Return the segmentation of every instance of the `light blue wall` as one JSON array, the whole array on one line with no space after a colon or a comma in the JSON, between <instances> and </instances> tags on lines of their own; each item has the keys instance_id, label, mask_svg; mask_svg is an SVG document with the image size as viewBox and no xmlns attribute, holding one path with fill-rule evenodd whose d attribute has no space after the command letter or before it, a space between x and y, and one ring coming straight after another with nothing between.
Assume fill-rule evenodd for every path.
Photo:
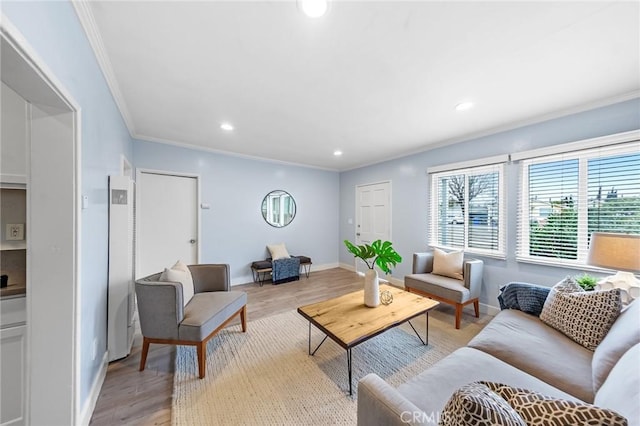
<instances>
[{"instance_id":1,"label":"light blue wall","mask_svg":"<svg viewBox=\"0 0 640 426\"><path fill-rule=\"evenodd\" d=\"M397 251L403 256L404 262L395 269L393 276L401 280L411 271L412 253L426 250L429 239L428 217L429 205L429 191L426 171L428 167L498 155L518 152L632 130L640 128L640 98L516 129L431 150L375 165L341 173L340 178L340 241L346 239L353 240L355 233L354 224L348 224L348 219L355 216L355 185L391 180L392 184L392 240ZM485 259L484 284L480 302L497 307L498 288L510 281L519 280L551 285L567 274L576 275L576 270L521 263L515 260L517 240L517 192L518 170L516 164L507 166L505 179L508 184L507 194L507 260ZM340 243L340 263L352 265L352 257Z\"/></svg>"},{"instance_id":2,"label":"light blue wall","mask_svg":"<svg viewBox=\"0 0 640 426\"><path fill-rule=\"evenodd\" d=\"M124 154L139 167L198 173L202 176L202 200L212 205L212 209L202 211L202 262L226 261L232 265L232 276L239 282L249 276L249 262L266 256L264 244L285 241L291 252L310 255L316 264L351 263L352 259L340 241L353 238L354 230L346 221L355 214L355 184L392 180L393 202L393 240L398 251L406 258L394 275L400 279L409 272L411 253L425 249L428 238L427 214L428 208L427 167L442 164L525 150L640 128L640 102L635 100L437 149L369 167L342 173L336 173L227 156L139 141L132 143L70 2L22 2L2 1L2 10L79 104L82 111L82 142L81 192L89 197L89 208L82 211L80 330L80 400L83 405L99 368L101 359L91 360L92 340L97 339L99 353L106 350L107 270L108 237L107 175L119 172L120 155ZM481 301L494 305L498 286L515 279L551 284L565 274L575 271L524 264L515 261L516 189L512 184L508 192L508 259L504 261L486 259L485 286ZM291 226L283 229L272 228L263 222L258 208L263 197L271 189L283 189L292 193L298 204L298 214ZM516 178L515 168L508 167L508 178Z\"/></svg>"},{"instance_id":3,"label":"light blue wall","mask_svg":"<svg viewBox=\"0 0 640 426\"><path fill-rule=\"evenodd\" d=\"M131 160L132 154L130 137L101 72L94 55L71 3L58 1L34 2L19 2L3 1L0 8L79 105L81 109L81 192L89 198L89 207L81 212L81 273L79 281L81 298L79 302L80 310L80 400L83 405L99 370L106 344L108 241L108 175L119 173L121 153ZM98 354L96 359L92 360L92 345L95 338L97 342Z\"/></svg>"},{"instance_id":4,"label":"light blue wall","mask_svg":"<svg viewBox=\"0 0 640 426\"><path fill-rule=\"evenodd\" d=\"M267 257L266 244L285 242L289 253L311 256L314 265L337 266L338 248L338 211L339 173L182 148L158 143L134 140L134 161L137 168L200 174L201 183L201 200L212 207L208 210L201 210L201 263L229 263L231 267L232 284L251 282L250 262ZM293 196L297 205L297 213L292 223L285 228L274 228L265 222L261 213L261 203L266 193L277 189L285 190Z\"/></svg>"}]
</instances>

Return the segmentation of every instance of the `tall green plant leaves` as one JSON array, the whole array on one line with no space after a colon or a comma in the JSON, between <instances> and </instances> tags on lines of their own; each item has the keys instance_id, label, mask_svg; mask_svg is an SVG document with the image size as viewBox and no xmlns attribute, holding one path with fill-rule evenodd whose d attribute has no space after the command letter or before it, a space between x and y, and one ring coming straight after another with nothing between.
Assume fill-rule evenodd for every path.
<instances>
[{"instance_id":1,"label":"tall green plant leaves","mask_svg":"<svg viewBox=\"0 0 640 426\"><path fill-rule=\"evenodd\" d=\"M402 261L402 257L394 250L390 241L383 242L379 240L374 241L371 245L368 244L356 246L347 240L344 240L345 245L350 252L356 257L361 258L371 270L376 265L384 272L388 274L392 272L390 266L391 265L394 267ZM373 258L373 262L369 260Z\"/></svg>"}]
</instances>

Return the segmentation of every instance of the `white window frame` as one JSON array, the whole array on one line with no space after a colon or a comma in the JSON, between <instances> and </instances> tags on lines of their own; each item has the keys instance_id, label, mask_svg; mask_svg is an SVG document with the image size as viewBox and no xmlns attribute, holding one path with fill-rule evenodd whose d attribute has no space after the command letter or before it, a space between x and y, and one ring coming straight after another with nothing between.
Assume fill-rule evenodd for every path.
<instances>
[{"instance_id":1,"label":"white window frame","mask_svg":"<svg viewBox=\"0 0 640 426\"><path fill-rule=\"evenodd\" d=\"M588 161L595 158L628 154L640 153L640 143L637 131L622 134L603 137L582 142L575 142L557 147L554 153L549 154L550 149L519 154L517 158L522 158L519 165L520 185L518 193L519 203L517 232L518 242L516 257L517 261L529 263L537 263L555 266L572 267L587 269L598 269L587 266L586 261L588 249ZM530 231L529 216L530 204L528 167L535 164L551 162L561 160L578 160L578 190L577 211L578 215L577 244L577 259L554 258L530 255ZM548 155L535 156L536 152ZM575 149L581 147L587 149Z\"/></svg>"},{"instance_id":2,"label":"white window frame","mask_svg":"<svg viewBox=\"0 0 640 426\"><path fill-rule=\"evenodd\" d=\"M431 190L430 197L431 208L430 213L430 246L450 250L465 250L463 252L501 259L506 259L506 190L504 176L504 162L508 159L505 155L482 160L478 160L468 163L469 167L460 168L465 164L461 163L453 165L430 168L428 172L431 181L430 186ZM480 175L498 172L498 250L491 250L469 247L468 242L469 220L465 217L464 226L464 247L451 247L440 243L438 239L438 200L439 194L438 179L445 176L464 175L467 182L470 175ZM465 196L465 211L469 212L469 200ZM480 166L476 165L485 163Z\"/></svg>"}]
</instances>

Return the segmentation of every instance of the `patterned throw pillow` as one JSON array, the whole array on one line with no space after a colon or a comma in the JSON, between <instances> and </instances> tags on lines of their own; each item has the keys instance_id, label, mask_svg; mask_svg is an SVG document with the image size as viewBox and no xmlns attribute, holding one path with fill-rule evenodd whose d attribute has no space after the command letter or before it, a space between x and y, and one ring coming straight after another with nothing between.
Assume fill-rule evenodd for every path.
<instances>
[{"instance_id":1,"label":"patterned throw pillow","mask_svg":"<svg viewBox=\"0 0 640 426\"><path fill-rule=\"evenodd\" d=\"M582 402L572 401L546 396L539 393L498 383L486 382L479 382L508 402L511 406L529 426L599 425L616 426L627 426L627 419L613 411Z\"/></svg>"},{"instance_id":2,"label":"patterned throw pillow","mask_svg":"<svg viewBox=\"0 0 640 426\"><path fill-rule=\"evenodd\" d=\"M584 292L581 286L577 283L573 277L568 276L556 284L551 288L549 293L545 301L540 317L542 320L545 315L546 317L545 309L552 305L558 293L569 293Z\"/></svg>"},{"instance_id":3,"label":"patterned throw pillow","mask_svg":"<svg viewBox=\"0 0 640 426\"><path fill-rule=\"evenodd\" d=\"M507 402L483 384L475 382L463 386L454 393L447 403L441 414L440 425L447 426L489 426L493 425L516 426L526 426L525 422Z\"/></svg>"},{"instance_id":4,"label":"patterned throw pillow","mask_svg":"<svg viewBox=\"0 0 640 426\"><path fill-rule=\"evenodd\" d=\"M620 313L622 308L621 293L619 289L614 289L603 291L581 292L572 293L558 292L555 296L552 304L543 308L540 318L545 323L561 332L576 342L590 350L595 350L606 335Z\"/></svg>"}]
</instances>

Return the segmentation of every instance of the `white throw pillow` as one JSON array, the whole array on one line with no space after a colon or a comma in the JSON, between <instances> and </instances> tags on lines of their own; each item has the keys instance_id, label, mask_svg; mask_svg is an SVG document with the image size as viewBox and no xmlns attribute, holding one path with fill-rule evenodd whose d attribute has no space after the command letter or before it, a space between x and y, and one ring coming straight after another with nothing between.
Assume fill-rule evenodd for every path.
<instances>
[{"instance_id":1,"label":"white throw pillow","mask_svg":"<svg viewBox=\"0 0 640 426\"><path fill-rule=\"evenodd\" d=\"M463 275L462 270L464 258L464 251L455 251L447 253L437 248L434 248L434 256L432 273L457 279L463 280Z\"/></svg>"},{"instance_id":2,"label":"white throw pillow","mask_svg":"<svg viewBox=\"0 0 640 426\"><path fill-rule=\"evenodd\" d=\"M275 260L285 258L290 258L290 256L286 248L284 243L279 243L281 244L266 245L271 255L272 260Z\"/></svg>"},{"instance_id":3,"label":"white throw pillow","mask_svg":"<svg viewBox=\"0 0 640 426\"><path fill-rule=\"evenodd\" d=\"M194 290L193 279L189 269L185 263L179 260L169 269L165 268L158 281L165 282L178 282L182 284L183 292L183 304L185 307L194 295Z\"/></svg>"}]
</instances>

